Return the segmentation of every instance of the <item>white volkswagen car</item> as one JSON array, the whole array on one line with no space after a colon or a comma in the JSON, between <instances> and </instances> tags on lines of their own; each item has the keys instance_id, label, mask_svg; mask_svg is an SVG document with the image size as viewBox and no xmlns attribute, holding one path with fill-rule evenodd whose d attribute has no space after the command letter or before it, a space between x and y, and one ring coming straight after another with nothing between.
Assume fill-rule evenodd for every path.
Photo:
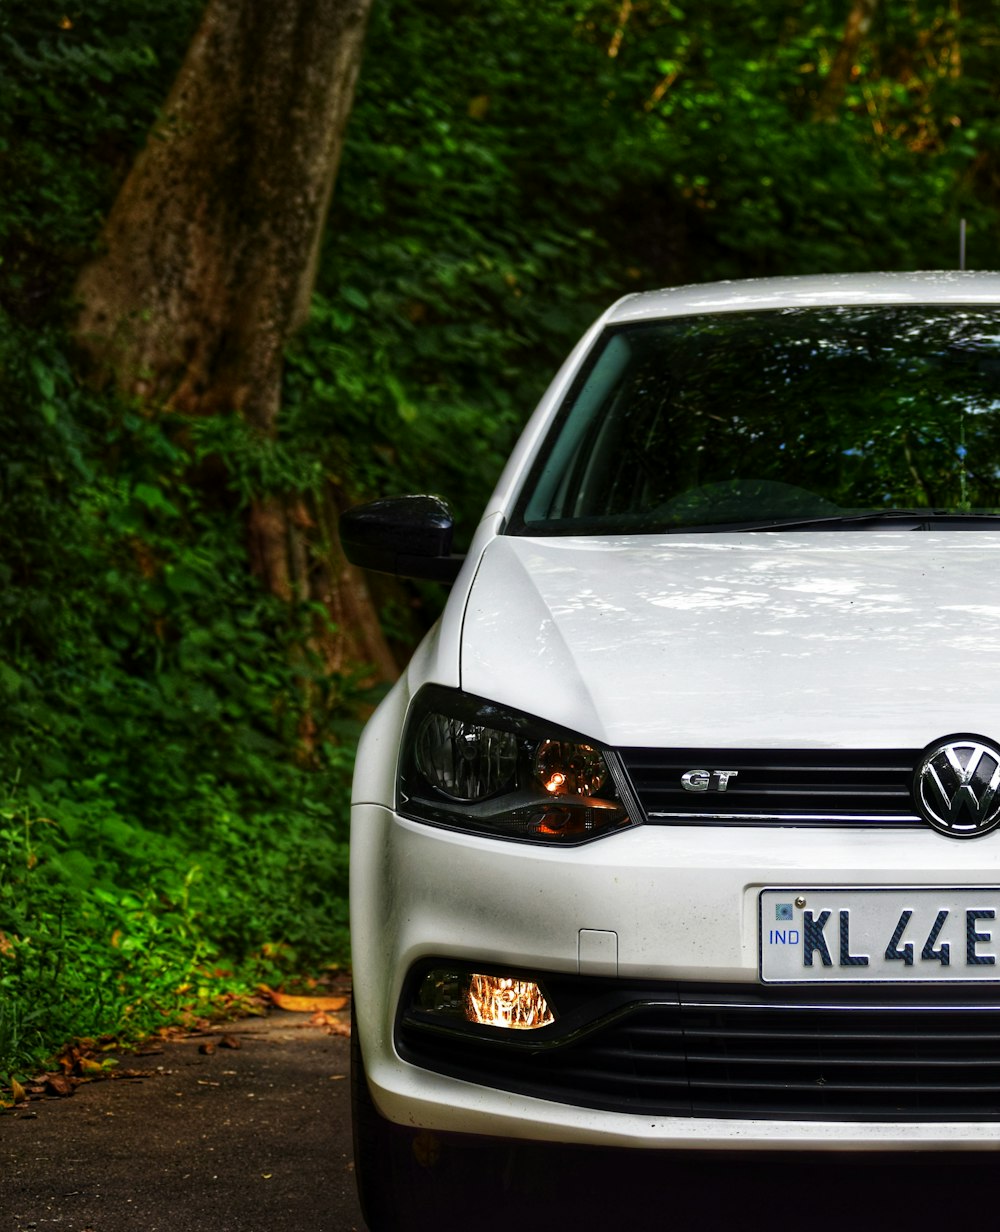
<instances>
[{"instance_id":1,"label":"white volkswagen car","mask_svg":"<svg viewBox=\"0 0 1000 1232\"><path fill-rule=\"evenodd\" d=\"M357 1167L363 1204L374 1228L405 1225L405 1200L392 1190L392 1125L506 1139L621 1146L673 1152L998 1149L1000 1137L1000 275L946 273L755 280L632 295L615 304L579 343L526 428L462 560L450 556L451 518L444 503L428 496L383 500L345 514L341 533L350 557L365 566L454 582L444 614L367 727L358 754L352 809L351 920L354 952Z\"/></svg>"}]
</instances>

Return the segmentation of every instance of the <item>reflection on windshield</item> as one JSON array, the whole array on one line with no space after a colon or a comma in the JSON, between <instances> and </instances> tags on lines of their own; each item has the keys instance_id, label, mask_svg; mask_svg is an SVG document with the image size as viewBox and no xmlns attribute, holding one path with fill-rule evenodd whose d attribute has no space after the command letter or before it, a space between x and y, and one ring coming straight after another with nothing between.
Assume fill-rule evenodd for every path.
<instances>
[{"instance_id":1,"label":"reflection on windshield","mask_svg":"<svg viewBox=\"0 0 1000 1232\"><path fill-rule=\"evenodd\" d=\"M516 534L635 532L832 518L900 508L958 514L1000 512L1000 337L994 308L881 306L802 309L694 316L610 330L562 411L526 486L510 528Z\"/></svg>"}]
</instances>

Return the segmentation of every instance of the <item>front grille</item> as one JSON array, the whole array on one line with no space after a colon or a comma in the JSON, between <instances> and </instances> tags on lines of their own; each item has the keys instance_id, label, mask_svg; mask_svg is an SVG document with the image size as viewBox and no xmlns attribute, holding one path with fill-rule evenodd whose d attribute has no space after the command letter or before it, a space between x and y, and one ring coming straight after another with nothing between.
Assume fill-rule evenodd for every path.
<instances>
[{"instance_id":1,"label":"front grille","mask_svg":"<svg viewBox=\"0 0 1000 1232\"><path fill-rule=\"evenodd\" d=\"M569 1022L548 1029L549 1041L527 1041L523 1032L504 1032L505 1038L439 1030L412 1017L400 1023L400 1053L418 1065L486 1085L573 1105L648 1115L880 1121L1000 1120L1000 988L916 990L831 989L818 1000L814 990L735 989L656 985L656 993L638 986L590 999L585 1013L598 1015L582 1027L579 1010L568 1014ZM584 983L564 979L551 984L554 1000L559 1001L559 986Z\"/></svg>"},{"instance_id":2,"label":"front grille","mask_svg":"<svg viewBox=\"0 0 1000 1232\"><path fill-rule=\"evenodd\" d=\"M920 824L911 796L911 783L920 752L904 750L732 750L623 748L617 751L649 822L663 824L753 822L787 824ZM722 775L716 774L708 791L685 790L681 776L694 770L729 772L725 790L716 789Z\"/></svg>"}]
</instances>

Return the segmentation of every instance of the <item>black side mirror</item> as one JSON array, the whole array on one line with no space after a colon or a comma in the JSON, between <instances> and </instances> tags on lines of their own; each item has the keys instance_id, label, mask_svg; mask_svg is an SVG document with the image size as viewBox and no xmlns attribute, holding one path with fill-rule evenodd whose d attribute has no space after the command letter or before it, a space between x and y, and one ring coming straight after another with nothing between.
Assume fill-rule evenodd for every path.
<instances>
[{"instance_id":1,"label":"black side mirror","mask_svg":"<svg viewBox=\"0 0 1000 1232\"><path fill-rule=\"evenodd\" d=\"M453 582L465 557L451 555L453 520L448 506L436 496L415 495L382 499L349 509L341 515L339 522L340 539L347 558L356 566L401 576L446 582Z\"/></svg>"}]
</instances>

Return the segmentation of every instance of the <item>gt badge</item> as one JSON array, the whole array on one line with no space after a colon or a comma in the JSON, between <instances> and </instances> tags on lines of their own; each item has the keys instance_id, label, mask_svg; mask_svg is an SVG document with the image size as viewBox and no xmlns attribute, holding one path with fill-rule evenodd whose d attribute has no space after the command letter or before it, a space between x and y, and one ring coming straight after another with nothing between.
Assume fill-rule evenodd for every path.
<instances>
[{"instance_id":1,"label":"gt badge","mask_svg":"<svg viewBox=\"0 0 1000 1232\"><path fill-rule=\"evenodd\" d=\"M734 770L710 770L697 769L685 772L681 777L681 784L686 791L695 792L705 792L710 790L725 792L728 788L730 781L736 777L739 772Z\"/></svg>"}]
</instances>

